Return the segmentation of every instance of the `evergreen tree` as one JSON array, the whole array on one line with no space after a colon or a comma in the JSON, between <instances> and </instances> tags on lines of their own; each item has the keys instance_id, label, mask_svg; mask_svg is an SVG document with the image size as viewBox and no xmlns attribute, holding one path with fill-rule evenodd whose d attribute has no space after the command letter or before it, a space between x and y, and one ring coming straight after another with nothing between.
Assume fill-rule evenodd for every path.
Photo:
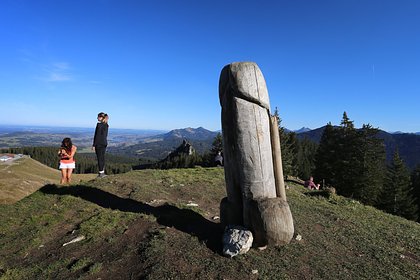
<instances>
[{"instance_id":1,"label":"evergreen tree","mask_svg":"<svg viewBox=\"0 0 420 280\"><path fill-rule=\"evenodd\" d=\"M338 131L333 127L331 123L328 123L325 128L320 141L317 151L315 155L315 166L314 175L315 181L323 181L327 185L336 187L338 183L337 176L336 168L336 164L340 155L338 149Z\"/></svg>"},{"instance_id":2,"label":"evergreen tree","mask_svg":"<svg viewBox=\"0 0 420 280\"><path fill-rule=\"evenodd\" d=\"M296 135L293 133L287 133L281 125L281 119L279 116L277 106L273 116L277 117L279 128L279 133L281 149L282 164L284 176L297 176L296 168L294 165L296 155L295 151L297 143Z\"/></svg>"},{"instance_id":3,"label":"evergreen tree","mask_svg":"<svg viewBox=\"0 0 420 280\"><path fill-rule=\"evenodd\" d=\"M349 119L346 112L344 110L343 116L341 122L341 127L346 130L352 131L354 129L354 125L352 120L351 122L350 119Z\"/></svg>"},{"instance_id":4,"label":"evergreen tree","mask_svg":"<svg viewBox=\"0 0 420 280\"><path fill-rule=\"evenodd\" d=\"M369 125L363 125L362 129L356 130L353 123L348 117L345 111L339 128L335 128L329 123L326 127L322 136L315 158L315 180L325 180L326 184L334 186L339 194L359 200L365 204L374 205L378 204L378 198L382 187L385 174L385 148L382 140L376 137L378 130Z\"/></svg>"},{"instance_id":5,"label":"evergreen tree","mask_svg":"<svg viewBox=\"0 0 420 280\"><path fill-rule=\"evenodd\" d=\"M297 142L296 161L295 165L297 168L297 173L298 177L305 180L310 178L309 177L313 175L313 172L315 168L315 155L317 151L318 145L314 142L306 138L305 138Z\"/></svg>"},{"instance_id":6,"label":"evergreen tree","mask_svg":"<svg viewBox=\"0 0 420 280\"><path fill-rule=\"evenodd\" d=\"M381 197L381 202L380 207L385 211L392 214L404 217L408 219L417 220L417 206L413 197L412 192L409 172L406 166L396 150L391 164L388 168L386 180Z\"/></svg>"},{"instance_id":7,"label":"evergreen tree","mask_svg":"<svg viewBox=\"0 0 420 280\"><path fill-rule=\"evenodd\" d=\"M356 159L358 158L357 165L353 166L355 172L354 183L352 191L353 197L368 205L377 205L380 193L384 182L386 169L386 159L385 146L382 139L377 138L376 136L379 130L369 125L363 125L362 129L357 131L358 135L357 141L355 142L353 147Z\"/></svg>"},{"instance_id":8,"label":"evergreen tree","mask_svg":"<svg viewBox=\"0 0 420 280\"><path fill-rule=\"evenodd\" d=\"M218 133L215 137L212 143L212 146L210 151L213 156L216 156L218 152L223 152L223 143L222 134L220 133Z\"/></svg>"},{"instance_id":9,"label":"evergreen tree","mask_svg":"<svg viewBox=\"0 0 420 280\"><path fill-rule=\"evenodd\" d=\"M354 127L353 122L348 117L346 112L344 112L340 127L338 128L337 141L337 148L338 156L335 163L336 175L336 189L341 194L348 197L354 197L354 184L355 180L359 174L361 165L360 159L355 149L360 145L357 131Z\"/></svg>"},{"instance_id":10,"label":"evergreen tree","mask_svg":"<svg viewBox=\"0 0 420 280\"><path fill-rule=\"evenodd\" d=\"M413 171L411 175L411 186L413 191L413 195L416 200L417 204L417 210L418 221L420 221L420 165L417 165L415 169Z\"/></svg>"},{"instance_id":11,"label":"evergreen tree","mask_svg":"<svg viewBox=\"0 0 420 280\"><path fill-rule=\"evenodd\" d=\"M207 167L216 166L215 159L216 155L220 152L221 152L223 157L223 138L221 133L218 133L215 137L212 143L212 146L210 150L202 156L202 165Z\"/></svg>"},{"instance_id":12,"label":"evergreen tree","mask_svg":"<svg viewBox=\"0 0 420 280\"><path fill-rule=\"evenodd\" d=\"M281 151L283 166L283 171L285 176L297 176L297 154L298 146L296 134L293 132L288 132L288 133L283 130L283 136L280 136L281 142Z\"/></svg>"}]
</instances>

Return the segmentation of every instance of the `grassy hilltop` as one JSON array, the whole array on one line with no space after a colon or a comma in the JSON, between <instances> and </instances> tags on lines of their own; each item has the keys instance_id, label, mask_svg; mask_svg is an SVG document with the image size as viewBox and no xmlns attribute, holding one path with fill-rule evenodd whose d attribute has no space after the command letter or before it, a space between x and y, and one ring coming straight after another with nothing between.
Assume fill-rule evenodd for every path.
<instances>
[{"instance_id":1,"label":"grassy hilltop","mask_svg":"<svg viewBox=\"0 0 420 280\"><path fill-rule=\"evenodd\" d=\"M269 247L263 251L253 249L246 254L231 259L221 256L221 229L215 216L219 215L219 201L226 195L222 168L197 169L152 170L135 171L75 185L60 187L54 184L46 185L31 195L12 205L0 205L0 279L420 279L420 224L387 214L336 195L327 196L322 192L310 192L299 186L292 186L287 193L294 220L296 234L302 235L302 240L293 239L289 245L280 247ZM64 246L62 245L82 235L86 239ZM187 206L190 202L196 203L199 207Z\"/></svg>"},{"instance_id":2,"label":"grassy hilltop","mask_svg":"<svg viewBox=\"0 0 420 280\"><path fill-rule=\"evenodd\" d=\"M13 203L21 199L37 190L44 185L52 183L59 183L61 176L59 169L54 169L42 164L41 163L26 156L22 157L22 158L10 161L0 163L0 204L8 204ZM72 179L76 182L92 179L97 175L95 174L73 174Z\"/></svg>"}]
</instances>

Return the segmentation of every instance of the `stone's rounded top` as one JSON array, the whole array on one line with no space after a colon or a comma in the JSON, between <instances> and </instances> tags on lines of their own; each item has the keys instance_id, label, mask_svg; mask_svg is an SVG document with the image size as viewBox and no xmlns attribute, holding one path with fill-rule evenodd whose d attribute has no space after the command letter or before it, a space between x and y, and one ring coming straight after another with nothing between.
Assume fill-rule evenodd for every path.
<instances>
[{"instance_id":1,"label":"stone's rounded top","mask_svg":"<svg viewBox=\"0 0 420 280\"><path fill-rule=\"evenodd\" d=\"M220 103L222 104L226 95L231 95L257 104L269 110L270 106L269 98L265 80L261 71L257 64L253 62L235 62L225 66L222 70L219 81L219 93Z\"/></svg>"}]
</instances>

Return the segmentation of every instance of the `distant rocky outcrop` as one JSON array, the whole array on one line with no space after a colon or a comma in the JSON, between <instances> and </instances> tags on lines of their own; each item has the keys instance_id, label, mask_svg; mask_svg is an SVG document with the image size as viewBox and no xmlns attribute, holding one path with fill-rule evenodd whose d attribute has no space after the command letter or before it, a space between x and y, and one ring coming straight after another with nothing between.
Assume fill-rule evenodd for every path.
<instances>
[{"instance_id":1,"label":"distant rocky outcrop","mask_svg":"<svg viewBox=\"0 0 420 280\"><path fill-rule=\"evenodd\" d=\"M162 160L153 165L156 168L162 169L177 168L183 168L194 167L199 160L199 156L197 155L195 150L191 144L184 138L181 145L180 145L166 157Z\"/></svg>"}]
</instances>

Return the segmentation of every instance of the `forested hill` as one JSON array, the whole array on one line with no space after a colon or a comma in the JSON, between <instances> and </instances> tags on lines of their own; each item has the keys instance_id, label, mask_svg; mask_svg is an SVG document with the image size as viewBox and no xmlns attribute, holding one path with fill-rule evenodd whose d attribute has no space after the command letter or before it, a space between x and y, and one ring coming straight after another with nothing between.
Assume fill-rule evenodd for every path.
<instances>
[{"instance_id":1,"label":"forested hill","mask_svg":"<svg viewBox=\"0 0 420 280\"><path fill-rule=\"evenodd\" d=\"M379 138L384 140L386 152L387 161L390 162L393 156L394 151L398 149L400 157L404 160L405 163L411 170L415 168L415 166L420 164L420 134L402 133L392 134L379 129L378 136ZM319 143L323 133L325 129L325 125L323 127L301 133L297 133L297 138L302 139L306 138L315 142Z\"/></svg>"}]
</instances>

